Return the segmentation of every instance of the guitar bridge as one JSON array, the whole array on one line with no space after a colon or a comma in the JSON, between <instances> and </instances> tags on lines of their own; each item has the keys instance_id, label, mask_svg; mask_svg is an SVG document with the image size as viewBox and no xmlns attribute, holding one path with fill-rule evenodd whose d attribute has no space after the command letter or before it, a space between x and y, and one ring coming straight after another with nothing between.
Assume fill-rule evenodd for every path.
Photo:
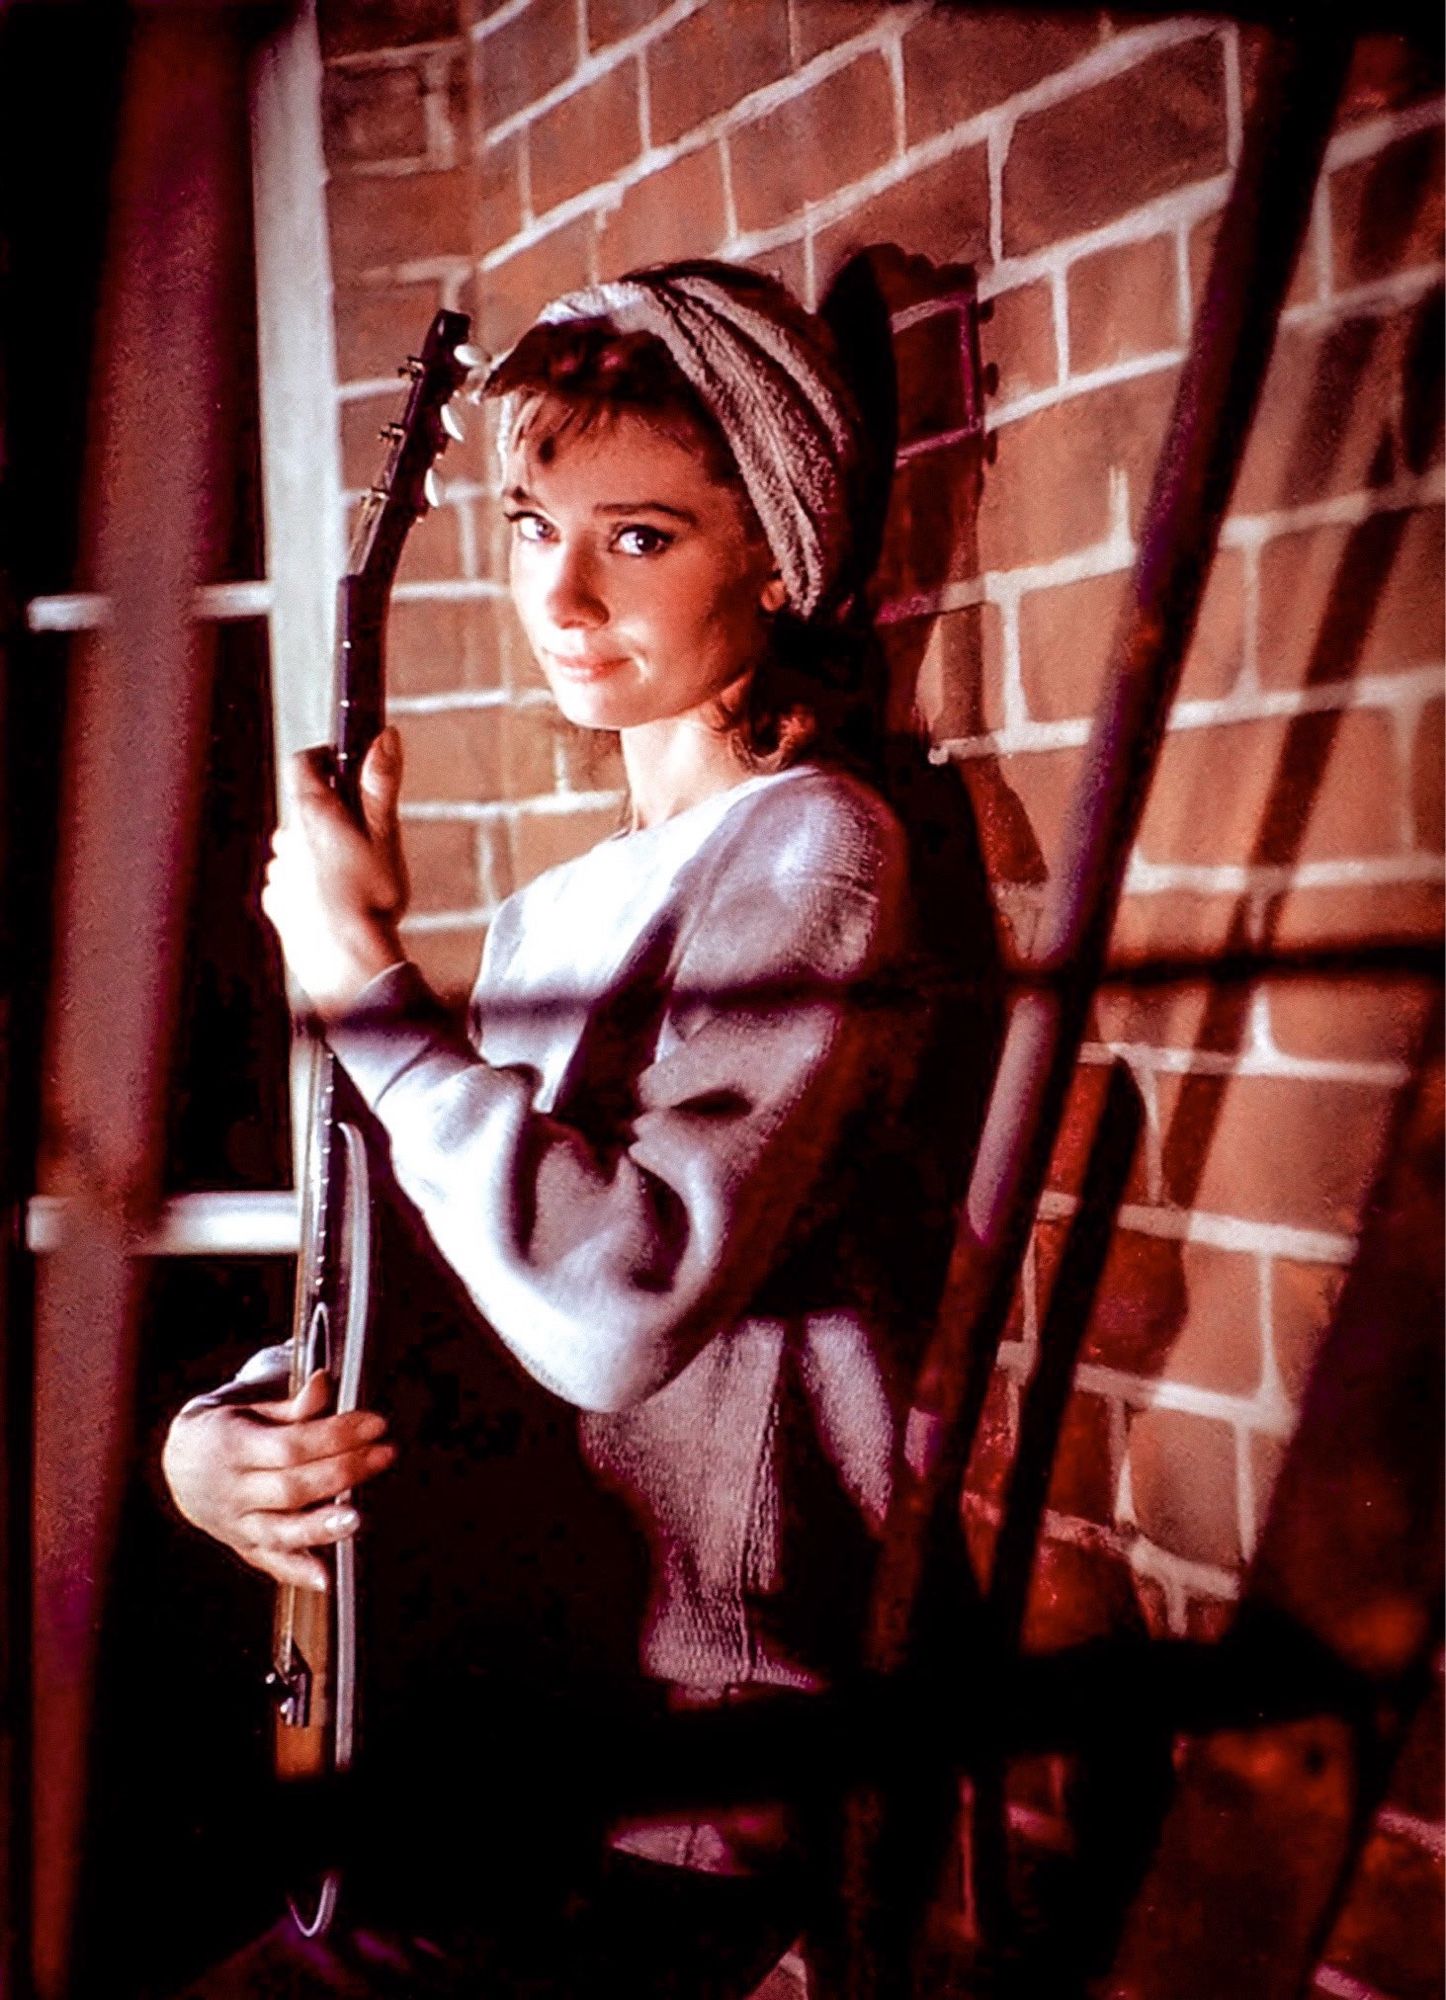
<instances>
[{"instance_id":1,"label":"guitar bridge","mask_svg":"<svg viewBox=\"0 0 1446 2000\"><path fill-rule=\"evenodd\" d=\"M271 1693L281 1720L288 1726L302 1728L309 1726L311 1717L312 1672L304 1658L292 1642L285 1667L273 1665L266 1676L265 1685Z\"/></svg>"}]
</instances>

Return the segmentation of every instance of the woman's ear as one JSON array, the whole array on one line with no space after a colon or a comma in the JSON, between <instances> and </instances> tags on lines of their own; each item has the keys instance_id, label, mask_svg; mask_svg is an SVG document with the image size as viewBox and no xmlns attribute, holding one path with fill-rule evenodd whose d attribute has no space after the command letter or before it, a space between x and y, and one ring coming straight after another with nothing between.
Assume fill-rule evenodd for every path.
<instances>
[{"instance_id":1,"label":"woman's ear","mask_svg":"<svg viewBox=\"0 0 1446 2000\"><path fill-rule=\"evenodd\" d=\"M761 609L768 615L774 615L783 609L787 600L786 588L780 576L775 572L765 583L760 594Z\"/></svg>"}]
</instances>

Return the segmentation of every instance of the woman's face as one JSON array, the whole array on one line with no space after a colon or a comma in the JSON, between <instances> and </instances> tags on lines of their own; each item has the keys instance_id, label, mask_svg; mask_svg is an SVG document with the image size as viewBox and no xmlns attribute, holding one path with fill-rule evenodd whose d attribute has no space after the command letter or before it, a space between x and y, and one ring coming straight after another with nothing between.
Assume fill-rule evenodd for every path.
<instances>
[{"instance_id":1,"label":"woman's face","mask_svg":"<svg viewBox=\"0 0 1446 2000\"><path fill-rule=\"evenodd\" d=\"M623 730L703 712L750 670L764 645L764 616L781 598L774 562L740 493L709 478L699 450L631 411L608 415L586 430L556 429L545 402L508 455L503 502L511 524L510 587L529 641L563 715L582 727Z\"/></svg>"}]
</instances>

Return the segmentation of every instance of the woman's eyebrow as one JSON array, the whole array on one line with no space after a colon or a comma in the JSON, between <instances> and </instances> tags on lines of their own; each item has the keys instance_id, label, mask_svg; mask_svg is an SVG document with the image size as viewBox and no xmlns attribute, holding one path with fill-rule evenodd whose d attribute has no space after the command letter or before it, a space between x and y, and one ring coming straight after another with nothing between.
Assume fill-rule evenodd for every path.
<instances>
[{"instance_id":1,"label":"woman's eyebrow","mask_svg":"<svg viewBox=\"0 0 1446 2000\"><path fill-rule=\"evenodd\" d=\"M648 512L659 513L694 527L698 524L698 517L692 511L672 504L654 500L640 500L635 502L600 503L593 509L597 513L613 516L622 516Z\"/></svg>"}]
</instances>

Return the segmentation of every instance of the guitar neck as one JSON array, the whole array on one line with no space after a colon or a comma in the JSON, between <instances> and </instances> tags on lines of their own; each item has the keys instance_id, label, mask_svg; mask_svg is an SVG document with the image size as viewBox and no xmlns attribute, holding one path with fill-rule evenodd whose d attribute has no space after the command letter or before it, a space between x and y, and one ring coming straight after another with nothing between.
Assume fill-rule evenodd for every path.
<instances>
[{"instance_id":1,"label":"guitar neck","mask_svg":"<svg viewBox=\"0 0 1446 2000\"><path fill-rule=\"evenodd\" d=\"M337 645L333 739L336 789L351 813L359 815L359 772L367 750L383 727L385 718L385 662L384 649L388 580L351 574L343 578L338 590Z\"/></svg>"}]
</instances>

